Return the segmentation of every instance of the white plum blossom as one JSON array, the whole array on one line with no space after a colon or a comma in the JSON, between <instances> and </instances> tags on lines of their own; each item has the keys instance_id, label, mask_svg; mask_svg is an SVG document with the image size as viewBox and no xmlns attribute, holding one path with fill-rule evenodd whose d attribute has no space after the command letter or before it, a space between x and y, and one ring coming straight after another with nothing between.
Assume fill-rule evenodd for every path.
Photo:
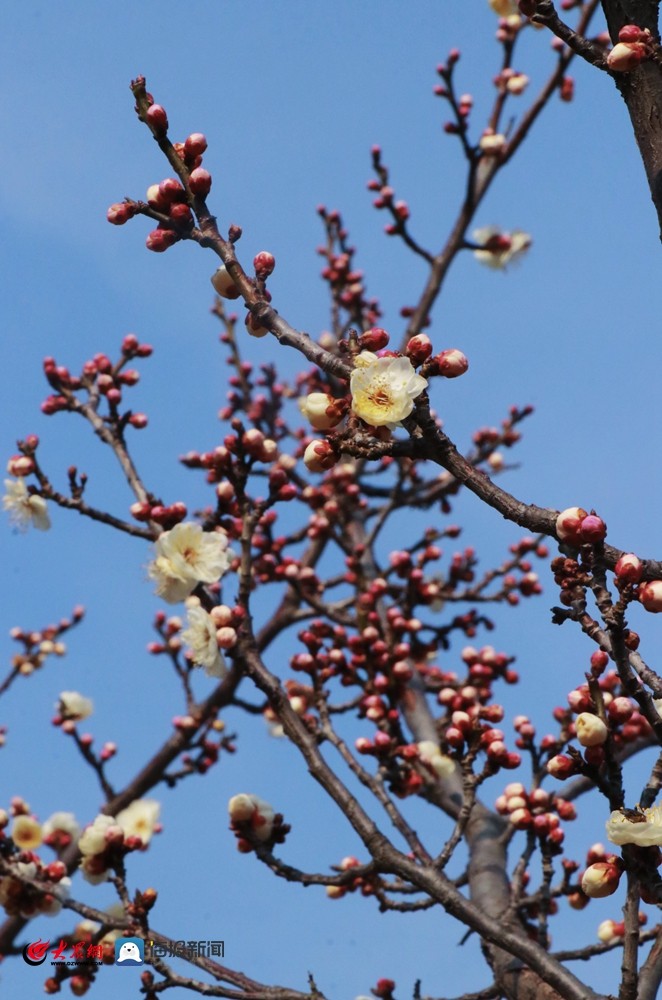
<instances>
[{"instance_id":1,"label":"white plum blossom","mask_svg":"<svg viewBox=\"0 0 662 1000\"><path fill-rule=\"evenodd\" d=\"M265 841L271 836L275 814L271 805L256 795L241 793L232 797L229 801L228 808L232 823L250 823L253 835L259 840Z\"/></svg>"},{"instance_id":2,"label":"white plum blossom","mask_svg":"<svg viewBox=\"0 0 662 1000\"><path fill-rule=\"evenodd\" d=\"M224 659L220 652L216 635L217 627L212 617L203 609L195 598L188 598L187 605L188 628L181 633L182 640L189 646L192 660L196 665L203 666L208 675L221 678L226 674L227 670Z\"/></svg>"},{"instance_id":3,"label":"white plum blossom","mask_svg":"<svg viewBox=\"0 0 662 1000\"><path fill-rule=\"evenodd\" d=\"M63 719L75 721L80 721L86 719L93 713L94 707L92 700L75 691L65 691L60 693L59 700L55 707L60 713Z\"/></svg>"},{"instance_id":4,"label":"white plum blossom","mask_svg":"<svg viewBox=\"0 0 662 1000\"><path fill-rule=\"evenodd\" d=\"M509 264L518 259L531 247L532 240L530 235L520 230L514 230L510 233L502 231L497 227L492 226L474 230L473 237L479 248L474 250L474 257L481 263L495 269L505 269Z\"/></svg>"},{"instance_id":5,"label":"white plum blossom","mask_svg":"<svg viewBox=\"0 0 662 1000\"><path fill-rule=\"evenodd\" d=\"M115 818L104 814L99 814L91 824L85 828L78 842L79 851L85 857L101 854L107 846L109 833L122 832Z\"/></svg>"},{"instance_id":6,"label":"white plum blossom","mask_svg":"<svg viewBox=\"0 0 662 1000\"><path fill-rule=\"evenodd\" d=\"M355 367L351 374L350 385L353 412L368 424L374 427L385 426L392 430L413 411L415 398L427 387L427 380L416 373L409 359L405 357L379 357L372 352L364 351L355 358Z\"/></svg>"},{"instance_id":7,"label":"white plum blossom","mask_svg":"<svg viewBox=\"0 0 662 1000\"><path fill-rule=\"evenodd\" d=\"M73 840L78 838L80 832L80 828L73 813L69 812L60 811L52 814L44 823L42 829L44 839L57 832L62 832L70 836Z\"/></svg>"},{"instance_id":8,"label":"white plum blossom","mask_svg":"<svg viewBox=\"0 0 662 1000\"><path fill-rule=\"evenodd\" d=\"M16 816L12 826L11 837L15 844L22 850L33 850L39 846L42 842L43 836L43 831L41 826L37 820L30 816L24 814Z\"/></svg>"},{"instance_id":9,"label":"white plum blossom","mask_svg":"<svg viewBox=\"0 0 662 1000\"><path fill-rule=\"evenodd\" d=\"M8 512L11 521L19 531L25 531L31 526L43 531L48 530L51 524L47 509L47 503L40 495L30 494L23 478L15 480L5 479L5 486L6 492L3 497L3 509Z\"/></svg>"},{"instance_id":10,"label":"white plum blossom","mask_svg":"<svg viewBox=\"0 0 662 1000\"><path fill-rule=\"evenodd\" d=\"M156 583L156 594L169 603L176 603L185 599L193 590L198 583L216 583L229 568L234 554L228 547L227 533L221 529L206 533L200 525L193 522L182 522L160 535L155 544L156 556L148 568L148 574Z\"/></svg>"},{"instance_id":11,"label":"white plum blossom","mask_svg":"<svg viewBox=\"0 0 662 1000\"><path fill-rule=\"evenodd\" d=\"M617 810L612 812L606 824L607 837L613 843L619 845L631 844L644 847L662 845L662 806L658 806L638 811L631 819L621 811Z\"/></svg>"},{"instance_id":12,"label":"white plum blossom","mask_svg":"<svg viewBox=\"0 0 662 1000\"><path fill-rule=\"evenodd\" d=\"M140 799L133 802L126 808L117 814L115 821L121 828L124 833L125 837L139 837L145 845L148 844L158 822L160 813L160 804L156 800L146 799Z\"/></svg>"}]
</instances>

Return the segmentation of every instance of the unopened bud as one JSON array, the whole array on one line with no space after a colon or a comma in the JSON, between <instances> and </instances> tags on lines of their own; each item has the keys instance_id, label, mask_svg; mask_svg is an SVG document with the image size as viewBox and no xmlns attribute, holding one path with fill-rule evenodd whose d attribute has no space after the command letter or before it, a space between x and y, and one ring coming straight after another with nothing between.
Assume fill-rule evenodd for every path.
<instances>
[{"instance_id":1,"label":"unopened bud","mask_svg":"<svg viewBox=\"0 0 662 1000\"><path fill-rule=\"evenodd\" d=\"M464 353L457 349L448 349L441 352L435 358L439 373L441 375L448 378L453 378L461 376L468 370L469 363Z\"/></svg>"},{"instance_id":2,"label":"unopened bud","mask_svg":"<svg viewBox=\"0 0 662 1000\"><path fill-rule=\"evenodd\" d=\"M647 58L648 54L648 48L646 44L641 42L618 42L611 50L607 57L607 64L609 69L613 72L629 72L638 67L643 60Z\"/></svg>"},{"instance_id":3,"label":"unopened bud","mask_svg":"<svg viewBox=\"0 0 662 1000\"><path fill-rule=\"evenodd\" d=\"M585 747L593 747L602 745L607 739L609 731L606 725L598 716L588 712L583 712L577 718L575 723L576 727L577 738L580 744Z\"/></svg>"},{"instance_id":4,"label":"unopened bud","mask_svg":"<svg viewBox=\"0 0 662 1000\"><path fill-rule=\"evenodd\" d=\"M230 299L234 299L238 298L240 294L239 290L233 281L225 265L221 265L216 271L212 277L211 282L218 295L224 298Z\"/></svg>"},{"instance_id":5,"label":"unopened bud","mask_svg":"<svg viewBox=\"0 0 662 1000\"><path fill-rule=\"evenodd\" d=\"M335 452L327 440L314 439L307 447L304 453L303 460L307 469L312 472L322 472L330 468L337 463L338 460Z\"/></svg>"},{"instance_id":6,"label":"unopened bud","mask_svg":"<svg viewBox=\"0 0 662 1000\"><path fill-rule=\"evenodd\" d=\"M566 509L559 514L556 521L556 532L559 539L577 547L581 544L581 538L580 533L582 521L588 516L587 512L582 508L578 507L572 507Z\"/></svg>"},{"instance_id":7,"label":"unopened bud","mask_svg":"<svg viewBox=\"0 0 662 1000\"><path fill-rule=\"evenodd\" d=\"M343 419L343 413L337 405L337 401L330 394L315 392L299 399L298 403L301 414L307 419L316 430L323 431L333 428Z\"/></svg>"},{"instance_id":8,"label":"unopened bud","mask_svg":"<svg viewBox=\"0 0 662 1000\"><path fill-rule=\"evenodd\" d=\"M647 582L639 588L639 600L647 611L654 613L662 612L662 580L653 580Z\"/></svg>"}]
</instances>

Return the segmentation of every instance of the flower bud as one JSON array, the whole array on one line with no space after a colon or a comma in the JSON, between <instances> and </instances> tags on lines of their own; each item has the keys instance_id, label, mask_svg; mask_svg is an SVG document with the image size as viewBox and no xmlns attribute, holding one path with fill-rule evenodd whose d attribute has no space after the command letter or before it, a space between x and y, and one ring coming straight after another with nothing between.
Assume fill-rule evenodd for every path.
<instances>
[{"instance_id":1,"label":"flower bud","mask_svg":"<svg viewBox=\"0 0 662 1000\"><path fill-rule=\"evenodd\" d=\"M34 461L31 457L24 455L14 455L9 460L7 466L7 472L11 475L17 477L24 477L29 475L34 471L35 467Z\"/></svg>"},{"instance_id":2,"label":"flower bud","mask_svg":"<svg viewBox=\"0 0 662 1000\"><path fill-rule=\"evenodd\" d=\"M435 358L438 368L439 374L448 378L453 378L461 376L468 370L469 364L468 360L464 354L459 349L448 349L441 352Z\"/></svg>"},{"instance_id":3,"label":"flower bud","mask_svg":"<svg viewBox=\"0 0 662 1000\"><path fill-rule=\"evenodd\" d=\"M580 536L582 541L586 543L593 544L603 541L606 536L607 530L605 522L595 514L590 514L582 520L580 527Z\"/></svg>"},{"instance_id":4,"label":"flower bud","mask_svg":"<svg viewBox=\"0 0 662 1000\"><path fill-rule=\"evenodd\" d=\"M187 159L193 160L203 155L207 148L207 140L203 133L193 133L186 138L184 145L184 152Z\"/></svg>"},{"instance_id":5,"label":"flower bud","mask_svg":"<svg viewBox=\"0 0 662 1000\"><path fill-rule=\"evenodd\" d=\"M635 584L640 582L643 572L643 563L634 553L626 553L617 562L614 571L616 576L621 583L630 583Z\"/></svg>"},{"instance_id":6,"label":"flower bud","mask_svg":"<svg viewBox=\"0 0 662 1000\"><path fill-rule=\"evenodd\" d=\"M405 352L414 366L420 365L429 358L432 353L432 344L429 337L424 334L419 334L408 341Z\"/></svg>"},{"instance_id":7,"label":"flower bud","mask_svg":"<svg viewBox=\"0 0 662 1000\"><path fill-rule=\"evenodd\" d=\"M577 738L580 744L585 747L593 747L602 745L607 739L609 732L607 726L598 716L588 712L583 712L577 717L575 725L576 727Z\"/></svg>"},{"instance_id":8,"label":"flower bud","mask_svg":"<svg viewBox=\"0 0 662 1000\"><path fill-rule=\"evenodd\" d=\"M559 514L556 521L556 530L557 536L562 542L566 542L577 547L581 544L581 538L580 533L582 521L588 516L587 512L582 508L578 507L572 507L566 509Z\"/></svg>"},{"instance_id":9,"label":"flower bud","mask_svg":"<svg viewBox=\"0 0 662 1000\"><path fill-rule=\"evenodd\" d=\"M648 57L648 48L646 44L642 42L629 42L631 43L618 42L611 50L607 57L607 64L609 69L613 72L629 72L638 67L641 62Z\"/></svg>"},{"instance_id":10,"label":"flower bud","mask_svg":"<svg viewBox=\"0 0 662 1000\"><path fill-rule=\"evenodd\" d=\"M654 613L662 612L662 580L653 580L647 582L639 588L639 600L647 611Z\"/></svg>"},{"instance_id":11,"label":"flower bud","mask_svg":"<svg viewBox=\"0 0 662 1000\"><path fill-rule=\"evenodd\" d=\"M238 298L240 294L239 290L232 279L224 264L222 264L216 271L212 277L211 282L215 290L219 296L232 300Z\"/></svg>"},{"instance_id":12,"label":"flower bud","mask_svg":"<svg viewBox=\"0 0 662 1000\"><path fill-rule=\"evenodd\" d=\"M261 338L265 336L269 333L269 329L266 327L261 325L254 315L250 312L246 314L245 325L248 333L255 338Z\"/></svg>"},{"instance_id":13,"label":"flower bud","mask_svg":"<svg viewBox=\"0 0 662 1000\"><path fill-rule=\"evenodd\" d=\"M133 206L126 203L114 203L107 209L107 221L115 225L123 225L136 214Z\"/></svg>"},{"instance_id":14,"label":"flower bud","mask_svg":"<svg viewBox=\"0 0 662 1000\"><path fill-rule=\"evenodd\" d=\"M266 251L261 251L254 257L253 264L257 278L264 280L273 272L275 266L275 259L272 254Z\"/></svg>"},{"instance_id":15,"label":"flower bud","mask_svg":"<svg viewBox=\"0 0 662 1000\"><path fill-rule=\"evenodd\" d=\"M327 440L314 439L307 447L304 453L303 460L307 469L312 472L321 472L327 470L337 463L338 460L335 452Z\"/></svg>"},{"instance_id":16,"label":"flower bud","mask_svg":"<svg viewBox=\"0 0 662 1000\"><path fill-rule=\"evenodd\" d=\"M638 25L629 24L624 26L619 30L618 41L623 43L644 42L651 36L648 32L640 28Z\"/></svg>"},{"instance_id":17,"label":"flower bud","mask_svg":"<svg viewBox=\"0 0 662 1000\"><path fill-rule=\"evenodd\" d=\"M575 773L575 765L573 761L568 755L558 754L549 759L546 765L547 772L560 780L564 780Z\"/></svg>"},{"instance_id":18,"label":"flower bud","mask_svg":"<svg viewBox=\"0 0 662 1000\"><path fill-rule=\"evenodd\" d=\"M160 137L166 134L168 127L168 122L167 115L164 108L160 105L156 104L152 104L148 109L146 113L146 118L148 123L152 128L155 134Z\"/></svg>"},{"instance_id":19,"label":"flower bud","mask_svg":"<svg viewBox=\"0 0 662 1000\"><path fill-rule=\"evenodd\" d=\"M192 193L197 196L204 197L209 193L212 183L212 178L210 173L203 168L199 167L192 171L189 177L189 186Z\"/></svg>"},{"instance_id":20,"label":"flower bud","mask_svg":"<svg viewBox=\"0 0 662 1000\"><path fill-rule=\"evenodd\" d=\"M590 865L585 871L581 879L581 889L589 898L603 898L613 894L618 887L621 874L620 867L611 862L603 861Z\"/></svg>"},{"instance_id":21,"label":"flower bud","mask_svg":"<svg viewBox=\"0 0 662 1000\"><path fill-rule=\"evenodd\" d=\"M389 344L389 334L383 329L378 327L374 327L364 333L359 338L359 346L365 351L375 352L384 348Z\"/></svg>"},{"instance_id":22,"label":"flower bud","mask_svg":"<svg viewBox=\"0 0 662 1000\"><path fill-rule=\"evenodd\" d=\"M330 394L315 392L299 399L298 403L301 414L310 422L314 429L321 431L328 430L338 425L343 418L343 413L337 405L337 401Z\"/></svg>"},{"instance_id":23,"label":"flower bud","mask_svg":"<svg viewBox=\"0 0 662 1000\"><path fill-rule=\"evenodd\" d=\"M599 924L597 932L597 936L600 941L606 944L613 944L619 941L624 937L625 931L624 922L617 923L611 919L607 919Z\"/></svg>"},{"instance_id":24,"label":"flower bud","mask_svg":"<svg viewBox=\"0 0 662 1000\"><path fill-rule=\"evenodd\" d=\"M179 238L174 231L165 229L157 228L150 232L146 240L146 248L154 252L163 252L173 245Z\"/></svg>"}]
</instances>

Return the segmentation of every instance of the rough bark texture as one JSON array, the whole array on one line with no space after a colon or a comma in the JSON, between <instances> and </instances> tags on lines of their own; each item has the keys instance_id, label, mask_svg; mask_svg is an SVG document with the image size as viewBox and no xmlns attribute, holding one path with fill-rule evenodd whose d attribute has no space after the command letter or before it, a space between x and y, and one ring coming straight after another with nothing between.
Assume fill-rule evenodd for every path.
<instances>
[{"instance_id":1,"label":"rough bark texture","mask_svg":"<svg viewBox=\"0 0 662 1000\"><path fill-rule=\"evenodd\" d=\"M613 74L615 82L626 104L646 173L652 199L656 209L662 238L662 54L641 64L639 68L629 73ZM659 0L601 0L612 40L616 41L621 27L626 24L635 24L650 31L655 40L659 42L658 16Z\"/></svg>"}]
</instances>

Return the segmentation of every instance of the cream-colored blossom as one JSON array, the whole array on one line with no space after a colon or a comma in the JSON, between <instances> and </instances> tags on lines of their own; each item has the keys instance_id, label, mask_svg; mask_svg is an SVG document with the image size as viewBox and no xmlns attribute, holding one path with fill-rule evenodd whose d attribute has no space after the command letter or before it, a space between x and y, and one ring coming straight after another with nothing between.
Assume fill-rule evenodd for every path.
<instances>
[{"instance_id":1,"label":"cream-colored blossom","mask_svg":"<svg viewBox=\"0 0 662 1000\"><path fill-rule=\"evenodd\" d=\"M519 14L519 12L516 0L488 0L489 4L492 9L498 16L503 17Z\"/></svg>"},{"instance_id":2,"label":"cream-colored blossom","mask_svg":"<svg viewBox=\"0 0 662 1000\"><path fill-rule=\"evenodd\" d=\"M60 713L63 719L75 721L81 721L88 717L93 713L94 707L92 700L75 691L65 691L60 693L59 700L55 707Z\"/></svg>"},{"instance_id":3,"label":"cream-colored blossom","mask_svg":"<svg viewBox=\"0 0 662 1000\"><path fill-rule=\"evenodd\" d=\"M455 765L451 758L441 752L440 748L433 740L420 741L417 745L421 763L434 771L437 776L442 778L450 776L455 770Z\"/></svg>"},{"instance_id":4,"label":"cream-colored blossom","mask_svg":"<svg viewBox=\"0 0 662 1000\"><path fill-rule=\"evenodd\" d=\"M85 857L101 854L105 849L108 842L107 837L110 831L114 828L121 833L117 820L114 817L103 814L99 814L91 824L85 828L79 840L78 845L81 854Z\"/></svg>"},{"instance_id":5,"label":"cream-colored blossom","mask_svg":"<svg viewBox=\"0 0 662 1000\"><path fill-rule=\"evenodd\" d=\"M53 813L44 823L42 828L44 839L57 832L61 832L65 833L73 839L77 839L80 832L80 828L73 813L61 811Z\"/></svg>"},{"instance_id":6,"label":"cream-colored blossom","mask_svg":"<svg viewBox=\"0 0 662 1000\"><path fill-rule=\"evenodd\" d=\"M619 845L632 844L645 847L649 846L662 845L662 806L658 806L638 811L630 818L624 812L617 810L612 812L606 824L607 837L613 843Z\"/></svg>"},{"instance_id":7,"label":"cream-colored blossom","mask_svg":"<svg viewBox=\"0 0 662 1000\"><path fill-rule=\"evenodd\" d=\"M41 496L29 493L24 479L20 478L16 480L5 480L6 493L3 497L3 509L8 512L11 521L19 531L26 531L31 525L39 530L48 530L51 525L46 502Z\"/></svg>"},{"instance_id":8,"label":"cream-colored blossom","mask_svg":"<svg viewBox=\"0 0 662 1000\"><path fill-rule=\"evenodd\" d=\"M271 836L275 815L273 808L270 804L256 795L244 793L240 793L229 800L228 809L232 823L250 823L253 835L260 840L266 840Z\"/></svg>"},{"instance_id":9,"label":"cream-colored blossom","mask_svg":"<svg viewBox=\"0 0 662 1000\"><path fill-rule=\"evenodd\" d=\"M146 799L140 799L131 803L128 807L117 814L116 821L123 831L126 837L139 837L145 845L148 844L158 822L160 813L160 804L156 800Z\"/></svg>"},{"instance_id":10,"label":"cream-colored blossom","mask_svg":"<svg viewBox=\"0 0 662 1000\"><path fill-rule=\"evenodd\" d=\"M38 821L28 815L18 815L13 822L11 833L11 837L15 844L22 850L34 850L42 843L43 837L43 833L42 828Z\"/></svg>"},{"instance_id":11,"label":"cream-colored blossom","mask_svg":"<svg viewBox=\"0 0 662 1000\"><path fill-rule=\"evenodd\" d=\"M371 352L363 351L355 358L355 366L350 379L350 389L352 397L352 411L372 427L385 426L392 429L412 412L415 398L427 387L427 380L416 373L409 359L404 357L379 357Z\"/></svg>"},{"instance_id":12,"label":"cream-colored blossom","mask_svg":"<svg viewBox=\"0 0 662 1000\"><path fill-rule=\"evenodd\" d=\"M181 633L182 640L189 646L193 663L204 667L207 674L216 677L223 677L227 671L224 659L220 653L216 636L217 627L213 619L200 605L194 598L190 598L191 603L187 605L187 612L189 627Z\"/></svg>"},{"instance_id":13,"label":"cream-colored blossom","mask_svg":"<svg viewBox=\"0 0 662 1000\"><path fill-rule=\"evenodd\" d=\"M481 263L495 269L505 269L508 265L521 257L531 246L532 240L530 235L520 230L514 230L510 233L501 231L498 227L484 227L473 232L474 241L479 245L479 249L474 250L474 257Z\"/></svg>"},{"instance_id":14,"label":"cream-colored blossom","mask_svg":"<svg viewBox=\"0 0 662 1000\"><path fill-rule=\"evenodd\" d=\"M228 539L225 531L204 532L201 526L193 522L182 522L159 536L155 544L156 556L148 568L149 576L156 581L156 594L171 604L185 599L199 583L213 583L218 581L231 565L233 553L228 547Z\"/></svg>"}]
</instances>

